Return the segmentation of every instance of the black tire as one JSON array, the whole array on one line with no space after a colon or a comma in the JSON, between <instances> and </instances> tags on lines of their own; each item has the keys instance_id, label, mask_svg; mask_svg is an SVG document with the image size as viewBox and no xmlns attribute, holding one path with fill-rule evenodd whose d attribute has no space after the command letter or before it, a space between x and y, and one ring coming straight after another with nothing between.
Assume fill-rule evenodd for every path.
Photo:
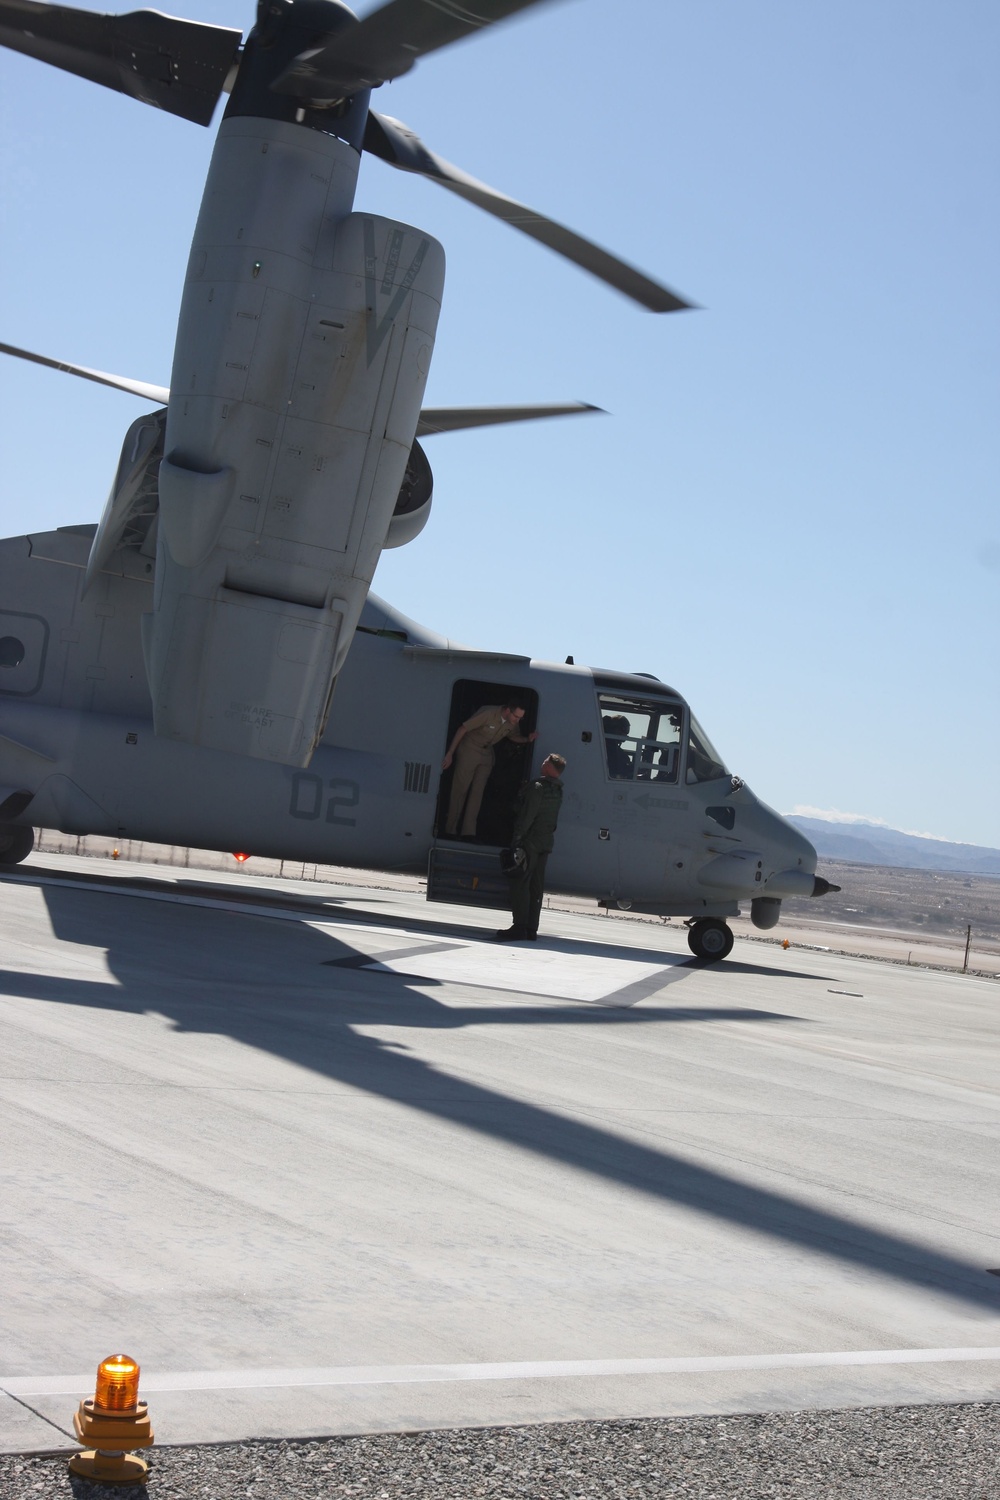
<instances>
[{"instance_id":1,"label":"black tire","mask_svg":"<svg viewBox=\"0 0 1000 1500\"><path fill-rule=\"evenodd\" d=\"M20 863L31 853L35 842L34 830L30 827L0 825L0 866L10 866Z\"/></svg>"},{"instance_id":2,"label":"black tire","mask_svg":"<svg viewBox=\"0 0 1000 1500\"><path fill-rule=\"evenodd\" d=\"M726 923L720 919L706 918L694 922L688 929L688 944L695 957L703 962L717 962L726 958L732 950L734 943L734 935Z\"/></svg>"}]
</instances>

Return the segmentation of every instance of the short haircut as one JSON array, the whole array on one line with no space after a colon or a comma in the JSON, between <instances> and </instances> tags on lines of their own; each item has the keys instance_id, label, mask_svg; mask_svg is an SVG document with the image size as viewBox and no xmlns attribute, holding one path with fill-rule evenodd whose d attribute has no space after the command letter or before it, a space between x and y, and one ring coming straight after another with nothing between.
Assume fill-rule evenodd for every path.
<instances>
[{"instance_id":1,"label":"short haircut","mask_svg":"<svg viewBox=\"0 0 1000 1500\"><path fill-rule=\"evenodd\" d=\"M501 706L507 710L514 711L519 709L526 713L527 709L526 704L520 699L515 698L507 701Z\"/></svg>"},{"instance_id":2,"label":"short haircut","mask_svg":"<svg viewBox=\"0 0 1000 1500\"><path fill-rule=\"evenodd\" d=\"M560 774L566 769L566 760L561 754L551 753L545 758L556 767Z\"/></svg>"}]
</instances>

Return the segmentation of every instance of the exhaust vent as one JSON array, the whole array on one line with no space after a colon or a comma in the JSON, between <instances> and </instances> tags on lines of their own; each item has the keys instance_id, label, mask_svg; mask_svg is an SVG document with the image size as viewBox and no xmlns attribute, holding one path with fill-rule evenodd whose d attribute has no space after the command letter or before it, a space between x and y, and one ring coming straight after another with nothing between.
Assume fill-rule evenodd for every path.
<instances>
[{"instance_id":1,"label":"exhaust vent","mask_svg":"<svg viewBox=\"0 0 1000 1500\"><path fill-rule=\"evenodd\" d=\"M416 763L406 762L404 774L404 790L409 792L424 793L429 792L431 775L431 765L427 763Z\"/></svg>"}]
</instances>

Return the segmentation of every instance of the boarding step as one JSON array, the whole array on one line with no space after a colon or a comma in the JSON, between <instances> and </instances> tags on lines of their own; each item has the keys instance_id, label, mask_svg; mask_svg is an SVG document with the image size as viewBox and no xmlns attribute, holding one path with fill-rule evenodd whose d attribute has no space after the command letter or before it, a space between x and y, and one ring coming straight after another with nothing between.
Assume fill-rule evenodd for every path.
<instances>
[{"instance_id":1,"label":"boarding step","mask_svg":"<svg viewBox=\"0 0 1000 1500\"><path fill-rule=\"evenodd\" d=\"M510 901L510 886L500 869L499 848L490 846L435 844L430 851L426 900L509 911Z\"/></svg>"}]
</instances>

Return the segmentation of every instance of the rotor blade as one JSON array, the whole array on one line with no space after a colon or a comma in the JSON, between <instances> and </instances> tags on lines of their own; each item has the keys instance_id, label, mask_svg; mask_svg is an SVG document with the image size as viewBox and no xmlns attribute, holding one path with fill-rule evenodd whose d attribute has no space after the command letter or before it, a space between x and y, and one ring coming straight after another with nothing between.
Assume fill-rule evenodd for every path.
<instances>
[{"instance_id":1,"label":"rotor blade","mask_svg":"<svg viewBox=\"0 0 1000 1500\"><path fill-rule=\"evenodd\" d=\"M376 87L408 72L419 58L531 6L552 0L391 0L347 29L337 31L315 48L301 54L273 85L277 91L312 98L348 97L363 89Z\"/></svg>"},{"instance_id":2,"label":"rotor blade","mask_svg":"<svg viewBox=\"0 0 1000 1500\"><path fill-rule=\"evenodd\" d=\"M421 411L416 434L417 438L444 432L475 429L481 427L554 417L592 413L604 414L603 409L589 403L576 402L516 406L446 407L426 408ZM95 370L45 356L0 342L0 352L102 384L165 405L169 399L169 388Z\"/></svg>"},{"instance_id":3,"label":"rotor blade","mask_svg":"<svg viewBox=\"0 0 1000 1500\"><path fill-rule=\"evenodd\" d=\"M145 9L122 15L106 15L28 0L0 0L0 41L2 45L202 125L208 125L242 40L241 31L175 18Z\"/></svg>"},{"instance_id":4,"label":"rotor blade","mask_svg":"<svg viewBox=\"0 0 1000 1500\"><path fill-rule=\"evenodd\" d=\"M423 175L543 244L654 312L675 312L695 306L641 272L572 231L474 179L430 151L409 128L393 118L369 112L363 148L401 170Z\"/></svg>"},{"instance_id":5,"label":"rotor blade","mask_svg":"<svg viewBox=\"0 0 1000 1500\"><path fill-rule=\"evenodd\" d=\"M0 342L0 352L120 390L160 404L166 404L169 399L169 389L161 386L95 370L45 356Z\"/></svg>"},{"instance_id":6,"label":"rotor blade","mask_svg":"<svg viewBox=\"0 0 1000 1500\"><path fill-rule=\"evenodd\" d=\"M417 438L448 432L474 429L488 426L554 417L592 413L606 414L602 408L586 403L571 403L516 406L454 407L425 408L421 411L416 433Z\"/></svg>"}]
</instances>

